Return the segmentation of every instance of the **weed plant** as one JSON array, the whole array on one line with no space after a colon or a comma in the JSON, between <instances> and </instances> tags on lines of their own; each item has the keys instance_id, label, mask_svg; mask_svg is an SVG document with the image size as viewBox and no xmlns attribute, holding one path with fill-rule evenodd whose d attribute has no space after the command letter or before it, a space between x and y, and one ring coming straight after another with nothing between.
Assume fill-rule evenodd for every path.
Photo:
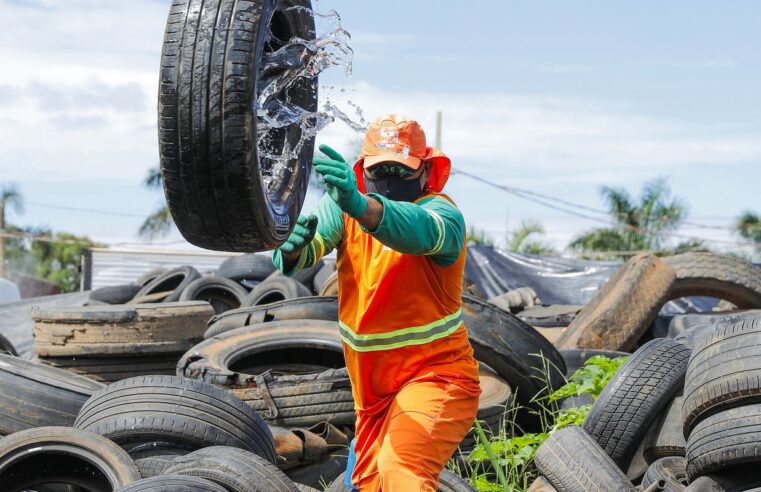
<instances>
[{"instance_id":1,"label":"weed plant","mask_svg":"<svg viewBox=\"0 0 761 492\"><path fill-rule=\"evenodd\" d=\"M543 369L537 377L545 382L545 389L532 399L536 409L521 408L513 397L511 405L505 409L498 430L484 428L483 423L476 420L473 431L477 437L475 448L468 454L462 451L457 458L450 461L448 468L468 480L473 487L480 492L525 492L536 477L533 459L537 449L552 432L570 425L581 425L593 405L574 406L561 409L559 404L564 399L588 394L595 400L626 358L622 357L613 359L603 356L593 356L568 378L563 386L554 391L547 391L550 371L558 369L550 366L550 362L540 354L533 356L541 357ZM537 415L541 423L541 432L527 433L520 428L517 417L520 412L530 412Z\"/></svg>"}]
</instances>

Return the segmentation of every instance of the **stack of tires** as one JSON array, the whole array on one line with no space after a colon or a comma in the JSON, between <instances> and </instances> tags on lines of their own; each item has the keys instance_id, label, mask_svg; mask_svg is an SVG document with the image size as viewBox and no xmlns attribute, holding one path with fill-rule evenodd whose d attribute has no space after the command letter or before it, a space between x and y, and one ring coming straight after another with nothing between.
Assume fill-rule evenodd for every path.
<instances>
[{"instance_id":1,"label":"stack of tires","mask_svg":"<svg viewBox=\"0 0 761 492\"><path fill-rule=\"evenodd\" d=\"M757 349L761 344L761 314L750 312L741 319L724 319L716 322L711 333L690 348L679 340L659 339L650 341L637 350L613 377L593 406L582 427L571 427L555 432L537 451L535 463L542 476L540 490L596 490L635 490L635 482L644 490L693 491L734 491L757 490L761 485L761 452L761 358Z\"/></svg>"},{"instance_id":2,"label":"stack of tires","mask_svg":"<svg viewBox=\"0 0 761 492\"><path fill-rule=\"evenodd\" d=\"M670 486L665 490L685 490L684 467L673 461L684 456L685 444L674 418L680 414L681 408L679 396L683 390L686 371L691 351L689 347L677 341L665 339L657 339L647 343L631 355L616 373L599 396L581 427L571 426L555 432L537 450L535 464L542 477L541 483L549 484L535 490L568 490L631 491L637 490L634 483L641 483L644 489L651 484L667 482Z\"/></svg>"},{"instance_id":3,"label":"stack of tires","mask_svg":"<svg viewBox=\"0 0 761 492\"><path fill-rule=\"evenodd\" d=\"M214 315L209 303L193 301L158 304L109 305L50 310L39 309L33 311L34 327L34 351L40 362L74 372L102 382L111 382L138 375L173 374L177 358L201 339L207 322Z\"/></svg>"},{"instance_id":4,"label":"stack of tires","mask_svg":"<svg viewBox=\"0 0 761 492\"><path fill-rule=\"evenodd\" d=\"M161 268L148 271L133 283L100 288L91 291L88 305L152 304L185 301L204 301L211 305L214 313L218 314L241 306L248 292L245 286L231 279L217 275L202 275L192 266L182 266L168 270Z\"/></svg>"},{"instance_id":5,"label":"stack of tires","mask_svg":"<svg viewBox=\"0 0 761 492\"><path fill-rule=\"evenodd\" d=\"M702 490L745 490L761 486L761 475L758 471L761 460L761 379L761 357L757 348L761 345L761 314L738 321L718 323L710 335L697 343L687 369L681 420L683 433L687 440L685 469L688 479Z\"/></svg>"}]
</instances>

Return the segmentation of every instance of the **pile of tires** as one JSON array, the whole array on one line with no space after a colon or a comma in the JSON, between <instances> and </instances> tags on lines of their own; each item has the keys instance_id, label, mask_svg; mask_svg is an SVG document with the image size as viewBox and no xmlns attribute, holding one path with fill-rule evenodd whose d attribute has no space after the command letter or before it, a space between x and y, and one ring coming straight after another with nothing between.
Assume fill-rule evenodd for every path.
<instances>
[{"instance_id":1,"label":"pile of tires","mask_svg":"<svg viewBox=\"0 0 761 492\"><path fill-rule=\"evenodd\" d=\"M657 316L668 301L691 296L701 296L721 299L722 305L741 310L761 309L761 269L733 257L706 252L690 252L662 258L649 253L642 253L631 258L606 282L589 303L579 309L555 343L561 349L574 349L579 348L630 351L648 340L648 332Z\"/></svg>"},{"instance_id":2,"label":"pile of tires","mask_svg":"<svg viewBox=\"0 0 761 492\"><path fill-rule=\"evenodd\" d=\"M677 341L658 338L645 344L631 355L616 373L594 403L582 426L570 426L553 433L536 451L535 464L541 476L542 489L537 483L537 490L568 490L635 491L637 482L644 489L653 483L669 483L667 490L684 490L687 484L682 462L685 451L685 442L679 431L679 417L681 410L681 395L691 351L689 347Z\"/></svg>"},{"instance_id":3,"label":"pile of tires","mask_svg":"<svg viewBox=\"0 0 761 492\"><path fill-rule=\"evenodd\" d=\"M61 379L62 371L0 355L0 376L7 381L26 379L28 390L18 385L18 396L29 402L39 403L40 412L30 417L21 412L10 427L11 418L3 413L3 431L12 431L0 441L0 482L7 491L39 490L150 491L162 490L292 492L300 489L276 465L277 458L275 442L269 428L255 411L234 396L206 383L173 376L144 376L125 379L106 386L71 375L69 383ZM51 390L49 396L39 393L44 384Z\"/></svg>"},{"instance_id":4,"label":"pile of tires","mask_svg":"<svg viewBox=\"0 0 761 492\"><path fill-rule=\"evenodd\" d=\"M182 266L168 270L161 268L148 271L133 283L99 288L90 292L89 305L155 304L183 301L203 301L209 303L216 314L240 307L249 291L241 283L219 275L202 275L192 266Z\"/></svg>"}]
</instances>

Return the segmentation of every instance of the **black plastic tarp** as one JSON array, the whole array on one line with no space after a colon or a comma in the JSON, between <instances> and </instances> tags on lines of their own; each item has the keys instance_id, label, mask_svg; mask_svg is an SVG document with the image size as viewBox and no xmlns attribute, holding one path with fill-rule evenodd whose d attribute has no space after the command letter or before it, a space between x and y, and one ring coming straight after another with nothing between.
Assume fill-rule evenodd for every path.
<instances>
[{"instance_id":1,"label":"black plastic tarp","mask_svg":"<svg viewBox=\"0 0 761 492\"><path fill-rule=\"evenodd\" d=\"M543 304L562 304L585 305L597 291L621 265L621 261L594 261L569 258L523 255L486 246L473 245L468 247L465 277L479 288L489 297L497 296L507 291L521 287L532 287L536 292ZM682 313L710 311L717 303L717 299L702 297L692 297L668 302L662 313Z\"/></svg>"},{"instance_id":2,"label":"black plastic tarp","mask_svg":"<svg viewBox=\"0 0 761 492\"><path fill-rule=\"evenodd\" d=\"M558 257L545 257L524 255L501 250L486 246L468 246L465 277L476 285L490 298L520 287L532 287L544 304L569 304L582 305L587 303L595 293L620 266L622 262L606 261L592 261Z\"/></svg>"}]
</instances>

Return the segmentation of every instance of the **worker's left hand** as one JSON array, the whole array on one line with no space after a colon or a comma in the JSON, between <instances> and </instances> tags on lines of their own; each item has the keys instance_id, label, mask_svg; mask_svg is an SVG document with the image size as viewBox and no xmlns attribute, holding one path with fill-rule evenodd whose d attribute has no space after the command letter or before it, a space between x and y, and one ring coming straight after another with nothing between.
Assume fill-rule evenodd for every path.
<instances>
[{"instance_id":1,"label":"worker's left hand","mask_svg":"<svg viewBox=\"0 0 761 492\"><path fill-rule=\"evenodd\" d=\"M327 194L338 204L340 208L353 218L358 218L364 213L367 207L367 203L363 195L359 192L354 172L339 153L327 145L320 145L319 149L329 158L317 157L313 160L315 171L323 177Z\"/></svg>"}]
</instances>

